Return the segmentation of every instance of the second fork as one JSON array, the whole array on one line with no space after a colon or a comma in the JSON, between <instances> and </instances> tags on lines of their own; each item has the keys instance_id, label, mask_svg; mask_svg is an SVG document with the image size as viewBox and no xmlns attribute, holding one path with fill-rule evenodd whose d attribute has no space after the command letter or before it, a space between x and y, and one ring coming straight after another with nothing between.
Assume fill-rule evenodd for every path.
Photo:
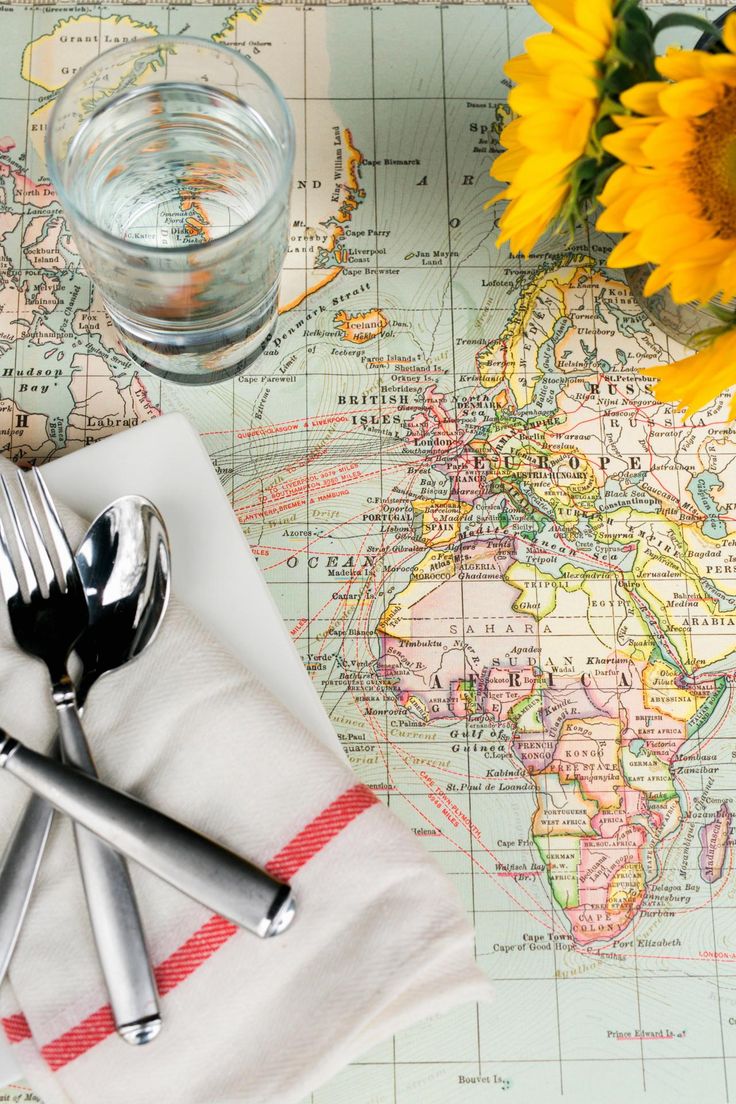
<instances>
[{"instance_id":1,"label":"second fork","mask_svg":"<svg viewBox=\"0 0 736 1104\"><path fill-rule=\"evenodd\" d=\"M40 506L60 573L51 560L36 511L21 475L17 477L26 520L24 527L4 477L0 482L14 540L9 542L7 529L0 520L0 576L15 640L24 651L46 663L58 716L62 753L66 762L92 775L95 771L78 712L74 685L68 673L68 659L87 622L87 605L76 564L53 503L37 470L33 474ZM89 832L75 825L75 838L93 932L118 1032L130 1043L145 1043L158 1035L161 1023L156 989L147 954L140 918L125 860ZM38 569L29 551L29 541L33 549ZM11 554L11 543L15 545L16 563Z\"/></svg>"}]
</instances>

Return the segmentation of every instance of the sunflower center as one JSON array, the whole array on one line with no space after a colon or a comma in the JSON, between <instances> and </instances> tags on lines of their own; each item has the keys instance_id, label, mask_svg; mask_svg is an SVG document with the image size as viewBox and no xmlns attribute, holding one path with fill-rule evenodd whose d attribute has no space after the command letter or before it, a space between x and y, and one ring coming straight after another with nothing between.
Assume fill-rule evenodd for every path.
<instances>
[{"instance_id":1,"label":"sunflower center","mask_svg":"<svg viewBox=\"0 0 736 1104\"><path fill-rule=\"evenodd\" d=\"M701 117L692 120L694 141L686 160L686 175L691 189L701 203L701 215L711 223L718 237L727 238L736 237L736 87L727 86L717 105Z\"/></svg>"}]
</instances>

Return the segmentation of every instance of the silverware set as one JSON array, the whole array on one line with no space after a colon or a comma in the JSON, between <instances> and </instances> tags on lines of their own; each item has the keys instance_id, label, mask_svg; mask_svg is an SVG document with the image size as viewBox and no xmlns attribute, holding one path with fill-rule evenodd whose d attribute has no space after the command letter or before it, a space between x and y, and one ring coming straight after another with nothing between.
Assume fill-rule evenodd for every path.
<instances>
[{"instance_id":1,"label":"silverware set","mask_svg":"<svg viewBox=\"0 0 736 1104\"><path fill-rule=\"evenodd\" d=\"M33 469L29 487L20 472L13 488L6 479L0 480L0 579L15 641L23 651L46 665L58 718L58 737L50 757L34 752L0 729L0 764L34 791L0 862L0 980L6 973L29 902L55 809L71 816L92 931L116 1026L121 1037L133 1044L149 1043L159 1032L162 1020L138 908L124 856L130 857L191 897L262 938L284 932L295 915L291 889L241 857L139 801L104 784L97 776L79 715L97 679L137 657L154 638L168 603L170 575L168 542L163 522L154 505L138 496L127 496L114 502L92 523L75 558L40 473ZM69 673L71 655L82 668L75 682Z\"/></svg>"}]
</instances>

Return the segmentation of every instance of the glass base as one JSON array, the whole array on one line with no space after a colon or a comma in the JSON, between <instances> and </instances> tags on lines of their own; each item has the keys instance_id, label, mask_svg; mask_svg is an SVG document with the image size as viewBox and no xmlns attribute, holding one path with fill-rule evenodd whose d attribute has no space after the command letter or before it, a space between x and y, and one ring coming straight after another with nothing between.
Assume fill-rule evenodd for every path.
<instances>
[{"instance_id":1,"label":"glass base","mask_svg":"<svg viewBox=\"0 0 736 1104\"><path fill-rule=\"evenodd\" d=\"M244 335L242 322L216 334L193 331L172 333L144 333L140 327L133 328L112 309L107 307L127 354L140 366L155 375L172 382L187 385L208 385L229 380L246 370L262 353L274 335L278 319L277 301L274 296L255 321L251 319Z\"/></svg>"},{"instance_id":2,"label":"glass base","mask_svg":"<svg viewBox=\"0 0 736 1104\"><path fill-rule=\"evenodd\" d=\"M161 367L160 362L154 365L144 359L131 349L126 341L125 335L121 332L120 336L128 355L141 367L153 374L174 383L197 386L224 382L231 379L245 371L259 358L274 336L276 328L275 323L258 347L242 359L227 367L210 372L200 370L195 373L180 373L170 369Z\"/></svg>"}]
</instances>

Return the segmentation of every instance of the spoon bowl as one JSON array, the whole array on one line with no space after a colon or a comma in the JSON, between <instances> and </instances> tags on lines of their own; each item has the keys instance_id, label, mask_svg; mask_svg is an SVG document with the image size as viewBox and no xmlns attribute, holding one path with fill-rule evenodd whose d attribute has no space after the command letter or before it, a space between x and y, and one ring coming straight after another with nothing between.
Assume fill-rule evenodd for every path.
<instances>
[{"instance_id":1,"label":"spoon bowl","mask_svg":"<svg viewBox=\"0 0 736 1104\"><path fill-rule=\"evenodd\" d=\"M77 644L76 651L83 667L76 693L80 704L84 704L91 687L101 676L126 664L135 658L151 643L161 623L170 596L170 561L168 541L163 519L153 504L141 496L127 495L111 503L91 524L75 558L87 599L89 614L88 626Z\"/></svg>"}]
</instances>

